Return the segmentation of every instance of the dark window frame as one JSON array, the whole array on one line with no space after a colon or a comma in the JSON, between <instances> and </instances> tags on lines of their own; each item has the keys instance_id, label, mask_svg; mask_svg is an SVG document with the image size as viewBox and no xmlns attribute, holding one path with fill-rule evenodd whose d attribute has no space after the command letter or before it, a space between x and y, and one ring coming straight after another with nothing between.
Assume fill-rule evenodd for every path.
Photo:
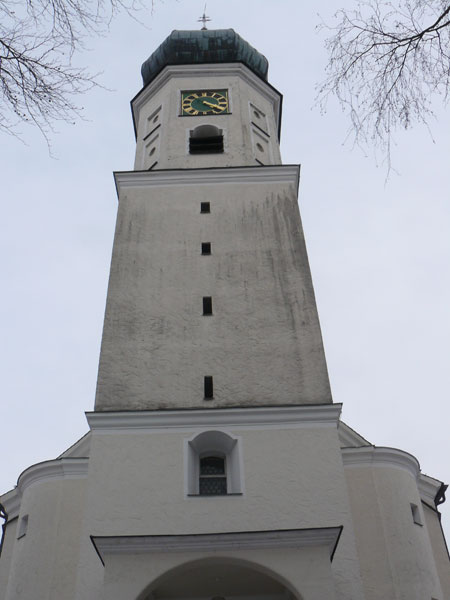
<instances>
[{"instance_id":1,"label":"dark window frame","mask_svg":"<svg viewBox=\"0 0 450 600\"><path fill-rule=\"evenodd\" d=\"M223 130L211 124L202 124L190 131L189 142L189 153L193 155L200 154L213 154L224 153L224 141Z\"/></svg>"},{"instance_id":2,"label":"dark window frame","mask_svg":"<svg viewBox=\"0 0 450 600\"><path fill-rule=\"evenodd\" d=\"M211 316L213 315L212 304L212 296L202 297L203 312L203 316Z\"/></svg>"},{"instance_id":3,"label":"dark window frame","mask_svg":"<svg viewBox=\"0 0 450 600\"><path fill-rule=\"evenodd\" d=\"M199 496L223 496L228 495L227 473L226 456L215 454L209 454L206 456L199 457ZM211 462L208 466L207 461Z\"/></svg>"},{"instance_id":4,"label":"dark window frame","mask_svg":"<svg viewBox=\"0 0 450 600\"><path fill-rule=\"evenodd\" d=\"M213 381L213 376L204 376L204 397L206 400L210 400L214 398Z\"/></svg>"},{"instance_id":5,"label":"dark window frame","mask_svg":"<svg viewBox=\"0 0 450 600\"><path fill-rule=\"evenodd\" d=\"M201 245L201 254L204 255L211 255L211 242L202 242Z\"/></svg>"},{"instance_id":6,"label":"dark window frame","mask_svg":"<svg viewBox=\"0 0 450 600\"><path fill-rule=\"evenodd\" d=\"M216 154L224 152L224 144L223 135L219 135L215 136L212 136L196 138L192 137L189 138L189 152L191 155L206 154Z\"/></svg>"}]
</instances>

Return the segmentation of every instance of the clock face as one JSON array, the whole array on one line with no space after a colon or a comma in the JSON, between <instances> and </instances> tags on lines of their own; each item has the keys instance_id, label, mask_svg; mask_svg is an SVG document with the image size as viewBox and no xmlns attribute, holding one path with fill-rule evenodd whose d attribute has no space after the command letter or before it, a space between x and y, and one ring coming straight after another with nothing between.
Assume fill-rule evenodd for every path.
<instances>
[{"instance_id":1,"label":"clock face","mask_svg":"<svg viewBox=\"0 0 450 600\"><path fill-rule=\"evenodd\" d=\"M218 114L229 114L228 91L226 90L201 90L199 91L188 91L182 92L182 116L198 116Z\"/></svg>"}]
</instances>

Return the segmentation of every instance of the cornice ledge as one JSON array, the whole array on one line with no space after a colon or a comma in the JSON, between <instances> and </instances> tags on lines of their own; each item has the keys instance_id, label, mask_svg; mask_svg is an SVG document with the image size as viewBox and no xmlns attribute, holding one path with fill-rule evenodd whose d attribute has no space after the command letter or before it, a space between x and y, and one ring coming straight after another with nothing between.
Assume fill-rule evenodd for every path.
<instances>
[{"instance_id":1,"label":"cornice ledge","mask_svg":"<svg viewBox=\"0 0 450 600\"><path fill-rule=\"evenodd\" d=\"M117 554L132 554L174 552L194 552L231 551L253 549L271 549L302 548L314 546L327 546L331 559L339 540L342 526L321 528L225 533L208 534L121 536L92 536L91 539L103 563L106 555Z\"/></svg>"},{"instance_id":2,"label":"cornice ledge","mask_svg":"<svg viewBox=\"0 0 450 600\"><path fill-rule=\"evenodd\" d=\"M428 476L424 474L420 474L418 482L418 487L421 498L423 500L429 504L434 507L436 504L436 496L442 486L442 482Z\"/></svg>"},{"instance_id":3,"label":"cornice ledge","mask_svg":"<svg viewBox=\"0 0 450 600\"><path fill-rule=\"evenodd\" d=\"M420 466L416 458L407 452L398 449L385 447L370 447L348 448L341 448L344 466L349 468L370 466L377 467L390 467L399 468L406 471L416 479L420 476Z\"/></svg>"},{"instance_id":4,"label":"cornice ledge","mask_svg":"<svg viewBox=\"0 0 450 600\"><path fill-rule=\"evenodd\" d=\"M114 177L118 194L122 189L134 187L189 186L225 184L239 184L243 183L252 184L283 183L290 183L298 187L300 165L272 165L266 166L232 167L204 169L179 169L167 170L114 172Z\"/></svg>"},{"instance_id":5,"label":"cornice ledge","mask_svg":"<svg viewBox=\"0 0 450 600\"><path fill-rule=\"evenodd\" d=\"M18 516L20 509L21 499L21 495L18 489L14 488L0 497L0 501L3 506L5 511L8 516L8 521Z\"/></svg>"},{"instance_id":6,"label":"cornice ledge","mask_svg":"<svg viewBox=\"0 0 450 600\"><path fill-rule=\"evenodd\" d=\"M32 484L57 479L79 479L87 477L88 465L89 458L66 458L38 463L29 467L20 474L17 485L14 489L1 496L1 501L8 515L8 520L17 516L19 513L23 492Z\"/></svg>"},{"instance_id":7,"label":"cornice ledge","mask_svg":"<svg viewBox=\"0 0 450 600\"><path fill-rule=\"evenodd\" d=\"M232 427L272 426L277 427L284 426L295 427L317 425L336 427L341 413L341 404L329 404L325 405L312 405L269 407L241 408L199 410L133 411L109 412L89 412L85 414L91 430L106 433L111 433L115 431L152 430L171 428Z\"/></svg>"},{"instance_id":8,"label":"cornice ledge","mask_svg":"<svg viewBox=\"0 0 450 600\"><path fill-rule=\"evenodd\" d=\"M66 458L43 462L33 465L25 470L19 477L18 482L18 489L22 495L25 489L34 483L48 481L55 479L78 479L87 477L88 465L89 458Z\"/></svg>"}]
</instances>

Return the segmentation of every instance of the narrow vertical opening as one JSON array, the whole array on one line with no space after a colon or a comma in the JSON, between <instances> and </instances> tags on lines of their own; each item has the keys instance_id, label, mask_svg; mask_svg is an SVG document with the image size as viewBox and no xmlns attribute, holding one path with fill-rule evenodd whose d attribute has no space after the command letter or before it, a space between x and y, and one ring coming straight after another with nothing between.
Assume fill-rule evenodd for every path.
<instances>
[{"instance_id":1,"label":"narrow vertical opening","mask_svg":"<svg viewBox=\"0 0 450 600\"><path fill-rule=\"evenodd\" d=\"M201 245L201 251L202 255L210 255L211 253L211 243L209 242L203 242Z\"/></svg>"},{"instance_id":2,"label":"narrow vertical opening","mask_svg":"<svg viewBox=\"0 0 450 600\"><path fill-rule=\"evenodd\" d=\"M210 207L210 202L201 202L200 211L202 213L209 213L211 212Z\"/></svg>"},{"instance_id":3,"label":"narrow vertical opening","mask_svg":"<svg viewBox=\"0 0 450 600\"><path fill-rule=\"evenodd\" d=\"M205 399L212 399L213 397L213 377L211 376L205 376L204 379L204 395Z\"/></svg>"},{"instance_id":4,"label":"narrow vertical opening","mask_svg":"<svg viewBox=\"0 0 450 600\"><path fill-rule=\"evenodd\" d=\"M206 316L210 316L213 314L212 311L212 297L203 297L203 315Z\"/></svg>"},{"instance_id":5,"label":"narrow vertical opening","mask_svg":"<svg viewBox=\"0 0 450 600\"><path fill-rule=\"evenodd\" d=\"M207 456L200 459L199 472L200 472L199 481L199 495L227 495L227 481L225 463L225 458L220 456Z\"/></svg>"}]
</instances>

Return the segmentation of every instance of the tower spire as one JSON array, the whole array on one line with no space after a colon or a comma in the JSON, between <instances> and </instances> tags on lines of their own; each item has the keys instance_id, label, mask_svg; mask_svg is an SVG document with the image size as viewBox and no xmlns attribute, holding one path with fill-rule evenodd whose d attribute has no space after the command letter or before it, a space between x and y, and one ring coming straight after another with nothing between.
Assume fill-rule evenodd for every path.
<instances>
[{"instance_id":1,"label":"tower spire","mask_svg":"<svg viewBox=\"0 0 450 600\"><path fill-rule=\"evenodd\" d=\"M206 15L206 3L205 3L203 15L199 18L198 17L198 21L203 23L203 28L202 26L201 30L207 30L206 23L207 22L212 20L207 16Z\"/></svg>"}]
</instances>

